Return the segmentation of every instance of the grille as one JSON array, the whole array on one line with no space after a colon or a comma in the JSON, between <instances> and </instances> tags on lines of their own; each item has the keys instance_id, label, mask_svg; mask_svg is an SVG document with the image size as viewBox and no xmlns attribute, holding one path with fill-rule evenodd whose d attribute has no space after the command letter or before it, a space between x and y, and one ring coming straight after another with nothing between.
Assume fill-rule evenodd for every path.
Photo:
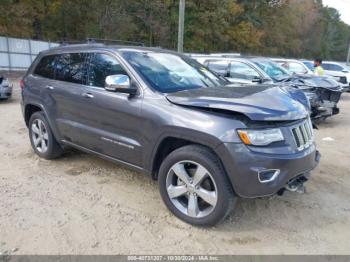
<instances>
[{"instance_id":1,"label":"grille","mask_svg":"<svg viewBox=\"0 0 350 262\"><path fill-rule=\"evenodd\" d=\"M323 90L321 93L321 96L320 96L322 100L330 101L334 102L338 102L339 101L341 96L341 92L327 90Z\"/></svg>"},{"instance_id":2,"label":"grille","mask_svg":"<svg viewBox=\"0 0 350 262\"><path fill-rule=\"evenodd\" d=\"M341 92L333 92L330 97L330 101L336 102L340 102L339 101L341 97Z\"/></svg>"},{"instance_id":3,"label":"grille","mask_svg":"<svg viewBox=\"0 0 350 262\"><path fill-rule=\"evenodd\" d=\"M309 117L308 119L304 121L300 124L297 126L292 128L292 132L298 149L300 151L305 149L309 147L313 143L314 137L311 121Z\"/></svg>"}]
</instances>

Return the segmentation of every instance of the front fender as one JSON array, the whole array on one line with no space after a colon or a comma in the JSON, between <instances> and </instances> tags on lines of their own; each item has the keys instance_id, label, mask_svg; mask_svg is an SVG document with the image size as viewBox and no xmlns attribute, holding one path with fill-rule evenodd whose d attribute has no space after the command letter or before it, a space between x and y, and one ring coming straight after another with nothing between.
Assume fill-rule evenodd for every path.
<instances>
[{"instance_id":1,"label":"front fender","mask_svg":"<svg viewBox=\"0 0 350 262\"><path fill-rule=\"evenodd\" d=\"M162 144L166 139L171 138L180 139L191 143L198 144L205 146L209 148L215 152L216 148L223 142L220 139L214 136L198 131L181 127L169 127L164 128L164 130L158 137L152 149L150 154L145 154L146 157L145 162L145 169L152 173L153 169L153 166L156 160L157 153L160 148Z\"/></svg>"}]
</instances>

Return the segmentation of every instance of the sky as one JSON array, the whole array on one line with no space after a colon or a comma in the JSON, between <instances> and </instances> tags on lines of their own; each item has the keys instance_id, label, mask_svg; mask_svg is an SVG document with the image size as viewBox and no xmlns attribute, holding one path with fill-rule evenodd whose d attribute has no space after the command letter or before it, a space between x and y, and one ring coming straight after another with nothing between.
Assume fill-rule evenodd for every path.
<instances>
[{"instance_id":1,"label":"sky","mask_svg":"<svg viewBox=\"0 0 350 262\"><path fill-rule=\"evenodd\" d=\"M346 23L350 25L350 0L323 0L323 4L326 6L332 7L338 10L341 15L341 19Z\"/></svg>"}]
</instances>

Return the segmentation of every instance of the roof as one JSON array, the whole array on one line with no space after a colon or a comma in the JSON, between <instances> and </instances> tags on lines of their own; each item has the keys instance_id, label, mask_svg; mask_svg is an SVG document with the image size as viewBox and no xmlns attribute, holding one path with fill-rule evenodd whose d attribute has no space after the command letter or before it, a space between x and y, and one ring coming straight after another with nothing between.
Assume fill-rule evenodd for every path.
<instances>
[{"instance_id":1,"label":"roof","mask_svg":"<svg viewBox=\"0 0 350 262\"><path fill-rule=\"evenodd\" d=\"M174 51L164 49L157 47L146 47L142 46L124 45L107 45L99 43L87 43L83 44L76 44L62 45L40 52L45 55L52 54L83 51L94 50L96 50L119 51L123 49L126 49L138 51L152 52L150 51L157 52L174 53Z\"/></svg>"},{"instance_id":2,"label":"roof","mask_svg":"<svg viewBox=\"0 0 350 262\"><path fill-rule=\"evenodd\" d=\"M293 62L302 63L302 61L295 59L285 58L287 59L281 58L272 58L270 59L274 61L289 62Z\"/></svg>"}]
</instances>

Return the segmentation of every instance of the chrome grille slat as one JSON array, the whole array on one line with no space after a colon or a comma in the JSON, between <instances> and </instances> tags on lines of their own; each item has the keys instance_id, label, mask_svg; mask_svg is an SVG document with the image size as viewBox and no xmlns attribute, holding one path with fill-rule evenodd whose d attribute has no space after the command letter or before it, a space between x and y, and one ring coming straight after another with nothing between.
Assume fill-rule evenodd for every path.
<instances>
[{"instance_id":1,"label":"chrome grille slat","mask_svg":"<svg viewBox=\"0 0 350 262\"><path fill-rule=\"evenodd\" d=\"M314 137L312 128L312 124L309 118L301 123L299 125L292 128L292 133L298 150L300 151L307 148L312 144Z\"/></svg>"},{"instance_id":2,"label":"chrome grille slat","mask_svg":"<svg viewBox=\"0 0 350 262\"><path fill-rule=\"evenodd\" d=\"M304 141L303 141L301 133L299 127L295 128L296 137L298 142L297 144L299 145L297 146L301 148L302 146L303 148Z\"/></svg>"},{"instance_id":3,"label":"chrome grille slat","mask_svg":"<svg viewBox=\"0 0 350 262\"><path fill-rule=\"evenodd\" d=\"M310 139L311 141L312 135L311 137L310 131L308 127L307 122L305 122L304 125L303 125L309 141Z\"/></svg>"},{"instance_id":4,"label":"chrome grille slat","mask_svg":"<svg viewBox=\"0 0 350 262\"><path fill-rule=\"evenodd\" d=\"M307 144L309 140L309 138L306 130L304 125L306 124L304 122L301 126L300 124L300 129L304 139L305 144Z\"/></svg>"}]
</instances>

